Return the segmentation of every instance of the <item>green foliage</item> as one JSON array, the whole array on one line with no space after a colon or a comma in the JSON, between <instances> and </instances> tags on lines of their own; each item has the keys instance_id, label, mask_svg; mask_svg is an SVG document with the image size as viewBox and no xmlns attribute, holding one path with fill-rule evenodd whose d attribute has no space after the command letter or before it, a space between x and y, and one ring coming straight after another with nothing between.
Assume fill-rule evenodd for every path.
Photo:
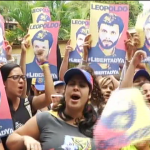
<instances>
[{"instance_id":1,"label":"green foliage","mask_svg":"<svg viewBox=\"0 0 150 150\"><path fill-rule=\"evenodd\" d=\"M92 1L72 1L68 2L64 1L17 1L8 1L10 2L4 1L0 1L0 12L4 17L6 19L12 18L16 20L19 24L16 29L11 30L13 31L7 31L6 36L6 38L12 42L17 42L18 44L18 37L23 37L27 32L27 30L29 26L32 21L31 9L35 7L41 7L48 6L50 9L51 13L51 17L53 21L60 21L61 25L59 35L59 40L64 40L69 39L70 35L70 31L71 19L89 19L90 17L90 2ZM133 27L135 24L137 15L142 11L142 4L141 4L137 1L96 1L96 2L112 4L129 4L130 10L129 18L130 17L129 23L129 27Z\"/></svg>"}]
</instances>

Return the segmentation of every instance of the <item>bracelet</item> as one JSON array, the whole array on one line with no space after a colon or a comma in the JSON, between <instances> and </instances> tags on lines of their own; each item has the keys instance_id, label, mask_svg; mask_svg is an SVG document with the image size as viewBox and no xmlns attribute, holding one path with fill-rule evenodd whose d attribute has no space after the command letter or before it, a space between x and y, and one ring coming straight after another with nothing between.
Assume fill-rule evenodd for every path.
<instances>
[{"instance_id":1,"label":"bracelet","mask_svg":"<svg viewBox=\"0 0 150 150\"><path fill-rule=\"evenodd\" d=\"M45 67L49 67L49 63L45 63L45 64L39 66L43 69Z\"/></svg>"}]
</instances>

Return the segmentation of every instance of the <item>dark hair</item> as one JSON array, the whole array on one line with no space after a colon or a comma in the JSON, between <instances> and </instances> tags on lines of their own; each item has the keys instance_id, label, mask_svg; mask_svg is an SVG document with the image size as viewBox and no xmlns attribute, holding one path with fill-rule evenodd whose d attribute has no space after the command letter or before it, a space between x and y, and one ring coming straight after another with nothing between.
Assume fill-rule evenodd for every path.
<instances>
[{"instance_id":1,"label":"dark hair","mask_svg":"<svg viewBox=\"0 0 150 150\"><path fill-rule=\"evenodd\" d=\"M76 33L76 38L77 38L79 34L85 35L85 37L88 33L88 29L84 26L83 26L81 27L80 27Z\"/></svg>"},{"instance_id":2,"label":"dark hair","mask_svg":"<svg viewBox=\"0 0 150 150\"><path fill-rule=\"evenodd\" d=\"M53 42L53 37L51 33L45 30L39 30L33 37L31 41L32 42L32 46L35 40L36 40L44 42L46 40L50 41L49 42L49 50L52 46Z\"/></svg>"},{"instance_id":3,"label":"dark hair","mask_svg":"<svg viewBox=\"0 0 150 150\"><path fill-rule=\"evenodd\" d=\"M114 26L112 25L117 24L119 27L119 33L121 34L124 28L124 24L122 18L116 15L117 14L109 13L104 13L100 18L98 22L98 29L100 29L101 24L106 24L110 26Z\"/></svg>"},{"instance_id":4,"label":"dark hair","mask_svg":"<svg viewBox=\"0 0 150 150\"><path fill-rule=\"evenodd\" d=\"M113 89L115 89L115 86L113 80L110 77L103 77L100 83L100 86L103 87L107 83L107 85L111 83L113 84ZM108 83L107 82L108 82Z\"/></svg>"},{"instance_id":5,"label":"dark hair","mask_svg":"<svg viewBox=\"0 0 150 150\"><path fill-rule=\"evenodd\" d=\"M92 128L96 122L98 117L95 110L94 109L92 105L87 102L84 108L83 113L84 119L77 118L75 121L76 125L78 125L79 129L79 131L83 134L88 137L93 138L93 130ZM65 121L68 121L73 119L72 117L67 114L66 115L64 111L66 107L65 97L64 99L63 97L60 101L60 103L57 107L52 110L57 111L58 111L58 113L59 117Z\"/></svg>"},{"instance_id":6,"label":"dark hair","mask_svg":"<svg viewBox=\"0 0 150 150\"><path fill-rule=\"evenodd\" d=\"M17 64L12 63L8 63L4 65L0 68L0 69L3 81L4 83L6 81L11 71L15 68L19 67L19 68L21 67Z\"/></svg>"},{"instance_id":7,"label":"dark hair","mask_svg":"<svg viewBox=\"0 0 150 150\"><path fill-rule=\"evenodd\" d=\"M94 71L90 66L86 65L78 65L77 68L80 68L85 70L90 73L93 79L93 89L91 95L92 93L91 98L91 103L95 106L97 107L98 111L98 115L101 115L103 108L104 103L105 105L105 101L103 95L99 86L99 84L97 80L97 77L94 73Z\"/></svg>"}]
</instances>

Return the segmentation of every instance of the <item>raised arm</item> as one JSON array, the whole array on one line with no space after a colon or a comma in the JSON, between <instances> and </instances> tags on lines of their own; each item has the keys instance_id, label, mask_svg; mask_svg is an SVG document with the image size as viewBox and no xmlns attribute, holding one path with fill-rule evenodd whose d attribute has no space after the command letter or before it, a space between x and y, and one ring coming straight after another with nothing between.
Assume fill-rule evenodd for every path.
<instances>
[{"instance_id":1,"label":"raised arm","mask_svg":"<svg viewBox=\"0 0 150 150\"><path fill-rule=\"evenodd\" d=\"M59 79L63 81L64 79L64 75L65 73L68 69L69 55L70 51L74 50L73 49L70 45L71 40L70 39L67 43L64 57L60 67L59 74Z\"/></svg>"},{"instance_id":2,"label":"raised arm","mask_svg":"<svg viewBox=\"0 0 150 150\"><path fill-rule=\"evenodd\" d=\"M43 50L42 52L40 49L38 53L40 54L37 54L39 58L40 67L42 68L45 80L45 93L41 95L37 96L34 96L32 101L32 105L35 111L36 110L41 109L45 107L50 105L51 101L51 95L55 93L53 81L50 69L49 68L49 61L48 63L47 58L45 58Z\"/></svg>"},{"instance_id":3,"label":"raised arm","mask_svg":"<svg viewBox=\"0 0 150 150\"><path fill-rule=\"evenodd\" d=\"M120 88L128 88L133 86L133 79L136 67L141 63L141 61L147 57L146 54L147 53L142 50L137 50L139 51L136 51L133 57L127 70L123 80L122 81L120 85Z\"/></svg>"},{"instance_id":4,"label":"raised arm","mask_svg":"<svg viewBox=\"0 0 150 150\"><path fill-rule=\"evenodd\" d=\"M23 39L23 40L21 44L21 55L20 62L20 66L24 75L26 74L26 49L30 46L29 43L28 37L31 35L27 34ZM24 99L26 97L27 87L27 83L25 80L25 83L22 96Z\"/></svg>"}]
</instances>

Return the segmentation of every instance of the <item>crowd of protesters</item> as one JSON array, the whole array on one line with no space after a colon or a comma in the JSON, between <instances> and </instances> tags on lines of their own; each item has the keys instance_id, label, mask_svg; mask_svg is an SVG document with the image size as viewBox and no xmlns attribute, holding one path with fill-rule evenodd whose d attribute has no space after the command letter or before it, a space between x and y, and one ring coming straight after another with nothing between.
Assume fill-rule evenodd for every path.
<instances>
[{"instance_id":1,"label":"crowd of protesters","mask_svg":"<svg viewBox=\"0 0 150 150\"><path fill-rule=\"evenodd\" d=\"M125 88L136 87L141 89L148 107L150 106L150 76L146 69L146 65L140 61L147 57L146 54L143 50L138 50L137 46L140 42L139 37L136 33L132 35L127 33L128 38L125 42L126 52L125 63L121 69L120 78L112 75L104 76L96 76L93 69L88 64L87 60L91 42L89 37L92 35L87 35L84 42L83 47L84 53L82 61L75 68L69 68L69 54L72 49L70 42L67 43L65 53L59 72L59 80L54 82L49 67L49 62L45 59L43 54L40 52L40 62L44 74L44 78L33 78L31 83L27 86L26 69L26 51L29 46L29 42L27 39L28 35L24 37L21 46L21 56L20 65L14 63L11 54L12 47L8 44L6 50L9 59L7 64L1 64L0 69L9 105L14 127L14 132L8 136L1 138L0 150L22 150L26 148L28 150L36 150L67 149L84 149L92 150L96 149L93 137L93 130L97 120L100 116L112 93L114 91L120 88ZM125 150L150 150L149 141L145 141L135 145L131 145L120 149ZM69 142L69 135L79 147L65 143L66 134ZM30 92L26 91L28 86L30 86Z\"/></svg>"}]
</instances>

